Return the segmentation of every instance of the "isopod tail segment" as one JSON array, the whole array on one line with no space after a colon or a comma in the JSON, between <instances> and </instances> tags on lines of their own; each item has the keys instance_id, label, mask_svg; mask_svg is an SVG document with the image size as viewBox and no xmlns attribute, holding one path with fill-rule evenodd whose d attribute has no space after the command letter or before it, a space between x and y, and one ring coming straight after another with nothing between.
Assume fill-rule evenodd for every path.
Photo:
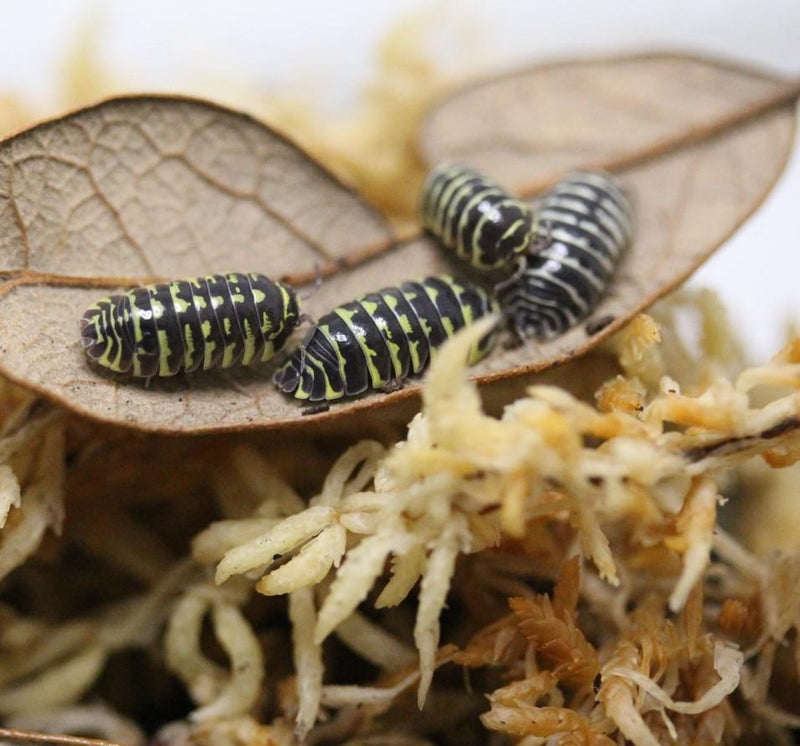
<instances>
[{"instance_id":1,"label":"isopod tail segment","mask_svg":"<svg viewBox=\"0 0 800 746\"><path fill-rule=\"evenodd\" d=\"M301 345L275 374L273 380L281 391L300 400L311 402L331 401L362 394L369 390L380 390L420 373L427 367L440 345L462 327L499 310L496 300L479 286L444 275L381 289L344 304L319 318ZM471 351L470 363L476 362L488 354L496 338L496 333L489 333Z\"/></svg>"},{"instance_id":2,"label":"isopod tail segment","mask_svg":"<svg viewBox=\"0 0 800 746\"><path fill-rule=\"evenodd\" d=\"M212 275L136 288L127 293L102 298L88 308L80 322L81 343L89 358L97 364L114 372L147 379L216 368L224 369L269 360L281 349L299 321L300 305L294 288L256 273L232 273L224 275Z\"/></svg>"}]
</instances>

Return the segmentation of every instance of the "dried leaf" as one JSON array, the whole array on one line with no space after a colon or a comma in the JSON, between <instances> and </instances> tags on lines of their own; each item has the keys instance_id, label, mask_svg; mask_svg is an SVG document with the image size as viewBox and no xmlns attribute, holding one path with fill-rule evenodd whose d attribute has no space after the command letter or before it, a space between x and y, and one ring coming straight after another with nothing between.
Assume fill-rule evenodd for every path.
<instances>
[{"instance_id":1,"label":"dried leaf","mask_svg":"<svg viewBox=\"0 0 800 746\"><path fill-rule=\"evenodd\" d=\"M446 159L464 159L525 194L539 192L567 171L586 167L620 169L633 168L694 144L702 145L715 135L722 135L764 115L769 119L776 110L790 113L799 85L734 63L697 56L664 52L597 58L546 64L483 81L455 92L431 111L421 137L422 154L428 163Z\"/></svg>"},{"instance_id":2,"label":"dried leaf","mask_svg":"<svg viewBox=\"0 0 800 746\"><path fill-rule=\"evenodd\" d=\"M263 271L274 277L310 278L315 262L331 277L305 306L314 315L383 285L454 268L451 260L427 237L394 244L390 230L376 214L280 136L248 118L209 104L184 99L141 97L111 101L30 130L0 144L0 271L10 279L0 291L0 373L85 415L146 430L196 432L272 427L326 419L416 396L418 382L390 395L374 395L340 404L312 418L301 418L301 407L272 388L269 366L153 381L150 386L100 375L89 367L77 342L77 318L97 296L159 277L172 279L215 271ZM686 56L663 54L548 65L474 86L445 100L431 115L422 137L422 153L431 162L454 157L478 166L520 193L533 194L571 168L599 165L617 171L637 206L635 244L621 266L613 288L594 313L615 320L590 338L582 325L550 342L495 352L472 371L483 382L540 370L580 354L619 328L633 314L682 281L758 207L785 165L793 135L798 85L734 66Z\"/></svg>"},{"instance_id":3,"label":"dried leaf","mask_svg":"<svg viewBox=\"0 0 800 746\"><path fill-rule=\"evenodd\" d=\"M206 375L143 386L143 381L117 381L90 368L78 342L77 323L84 309L100 296L146 282L228 271L260 271L274 278L308 279L387 248L394 238L383 218L285 138L248 117L208 103L182 98L144 96L112 100L33 128L0 143L0 272L7 281L0 291L0 369L11 378L87 415L146 428L191 430L208 429L217 418L223 427L274 418L276 412L261 410L260 397L269 393L285 417L297 414L299 409L276 393L265 370L244 371L236 384Z\"/></svg>"},{"instance_id":4,"label":"dried leaf","mask_svg":"<svg viewBox=\"0 0 800 746\"><path fill-rule=\"evenodd\" d=\"M483 82L454 93L431 112L421 135L421 151L428 164L454 159L482 170L524 197L538 192L572 169L591 167L614 170L635 201L635 240L618 271L613 287L592 316L615 319L599 336L615 331L625 320L682 281L758 207L783 169L791 147L795 126L794 102L800 92L800 85L734 65L691 56L668 54L648 54L545 65ZM582 353L589 345L583 325L552 341L493 355L476 370L482 381L542 368Z\"/></svg>"}]
</instances>

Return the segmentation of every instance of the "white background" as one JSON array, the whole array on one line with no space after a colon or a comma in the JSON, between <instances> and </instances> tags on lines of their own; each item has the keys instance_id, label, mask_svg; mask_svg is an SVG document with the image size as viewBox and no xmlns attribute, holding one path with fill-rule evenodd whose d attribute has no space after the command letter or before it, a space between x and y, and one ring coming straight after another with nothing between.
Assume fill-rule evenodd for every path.
<instances>
[{"instance_id":1,"label":"white background","mask_svg":"<svg viewBox=\"0 0 800 746\"><path fill-rule=\"evenodd\" d=\"M432 49L445 70L495 72L551 58L590 53L679 49L732 58L793 77L800 77L800 0L677 0L673 2L518 0L421 3L410 0L280 0L208 2L53 0L0 0L0 94L17 94L37 112L56 114L63 108L64 63L80 35L90 38L98 60L120 91L171 91L213 96L224 104L224 82L246 81L267 93L291 92L299 86L314 86L333 117L352 103L373 72L379 41L394 25L420 10L430 15ZM766 359L782 343L784 322L791 317L800 322L800 147L777 186L758 213L693 277L692 284L712 286L724 297L755 361Z\"/></svg>"}]
</instances>

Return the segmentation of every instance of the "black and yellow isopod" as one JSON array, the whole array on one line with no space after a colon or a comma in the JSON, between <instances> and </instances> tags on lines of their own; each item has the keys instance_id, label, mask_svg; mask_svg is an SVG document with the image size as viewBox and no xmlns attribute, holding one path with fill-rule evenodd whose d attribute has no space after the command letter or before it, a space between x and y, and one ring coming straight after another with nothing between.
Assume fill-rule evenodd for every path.
<instances>
[{"instance_id":1,"label":"black and yellow isopod","mask_svg":"<svg viewBox=\"0 0 800 746\"><path fill-rule=\"evenodd\" d=\"M300 319L299 301L293 288L257 273L232 273L210 275L141 287L122 294L102 298L87 309L80 322L81 342L89 358L99 365L112 371L144 378L173 376L181 371L192 372L199 369L226 368L269 359L280 350Z\"/></svg>"},{"instance_id":2,"label":"black and yellow isopod","mask_svg":"<svg viewBox=\"0 0 800 746\"><path fill-rule=\"evenodd\" d=\"M535 229L535 217L527 204L514 198L488 177L464 165L444 163L432 169L423 185L420 211L424 225L445 247L454 251L459 258L468 262L478 270L487 271L505 268L528 249Z\"/></svg>"},{"instance_id":3,"label":"black and yellow isopod","mask_svg":"<svg viewBox=\"0 0 800 746\"><path fill-rule=\"evenodd\" d=\"M499 310L495 298L475 284L443 275L381 289L339 306L319 319L302 344L275 374L274 380L279 389L295 398L312 402L330 401L396 385L407 377L421 373L428 365L438 346L464 326ZM488 353L496 337L496 333L491 333L472 348L469 363L476 362Z\"/></svg>"},{"instance_id":4,"label":"black and yellow isopod","mask_svg":"<svg viewBox=\"0 0 800 746\"><path fill-rule=\"evenodd\" d=\"M551 339L563 333L590 314L611 283L616 267L633 239L633 210L629 199L611 175L603 172L578 172L567 176L541 197L535 208L540 219L534 240L536 251L527 252L523 271L499 288L499 299L513 331L521 338Z\"/></svg>"}]
</instances>

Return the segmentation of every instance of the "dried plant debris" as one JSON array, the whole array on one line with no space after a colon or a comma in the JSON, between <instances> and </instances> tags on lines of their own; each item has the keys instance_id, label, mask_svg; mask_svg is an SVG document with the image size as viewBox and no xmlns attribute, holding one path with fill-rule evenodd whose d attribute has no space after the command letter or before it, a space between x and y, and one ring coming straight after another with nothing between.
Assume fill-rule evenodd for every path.
<instances>
[{"instance_id":1,"label":"dried plant debris","mask_svg":"<svg viewBox=\"0 0 800 746\"><path fill-rule=\"evenodd\" d=\"M739 353L718 306L705 293L680 295L654 310L662 320L691 309L712 334L695 349L652 317L639 316L610 342L620 368L587 402L553 386L533 385L497 419L484 413L475 383L466 379L468 348L485 332L480 323L450 339L433 365L419 413L403 441L390 446L367 439L340 452L315 495L307 502L280 473L281 457L253 443L230 441L205 452L198 443L177 460L175 447L154 446L148 469L171 468L182 535L160 512L148 528L132 520L152 499L133 478L143 453L129 436L99 456L117 468L104 482L91 482L98 440L10 386L3 391L5 468L16 479L1 540L37 498L69 513L62 552L89 551L98 569L93 603L66 621L34 613L42 581L29 568L44 564L56 583L46 600L76 591L60 578L67 566L47 565L47 540L14 554L11 599L0 607L0 710L13 727L75 729L127 743L142 743L135 728L126 731L125 700L100 705L123 651L145 650L179 681L194 705L171 710L175 723L156 722L155 745L292 743L378 744L482 743L493 730L521 743L612 744L781 742L800 719L791 691L800 686L796 641L800 635L800 554L754 555L716 525L720 504L742 468L759 459L771 472L800 457L800 341L789 343L768 365L740 370L731 380L720 372L736 368ZM132 559L119 544L159 547L158 535L190 538L190 558L176 559L162 549L150 564ZM42 461L53 448L71 454L67 477L35 488ZM214 496L218 519L185 525L205 487ZM102 567L108 565L136 579L137 589L120 595ZM126 697L150 702L151 670ZM95 512L108 512L107 541L97 538ZM458 669L469 670L469 688Z\"/></svg>"},{"instance_id":2,"label":"dried plant debris","mask_svg":"<svg viewBox=\"0 0 800 746\"><path fill-rule=\"evenodd\" d=\"M251 119L210 104L185 99L143 97L114 100L38 126L1 143L3 240L0 252L6 282L0 289L0 370L11 379L91 418L146 430L189 433L296 425L387 404L419 394L420 382L411 382L402 392L362 397L310 418L271 385L269 365L216 374L177 377L144 387L140 382L99 374L82 356L75 329L81 314L98 296L151 281L230 271L263 272L274 279L309 280L317 270L329 277L305 308L313 317L377 287L455 269L451 260L427 237L399 241L380 215L284 138ZM600 165L616 171L636 203L636 238L608 294L587 323L553 340L494 353L471 372L482 382L546 368L584 353L689 274L760 204L786 163L794 127L796 88L784 81L712 61L672 55L652 55L550 65L473 87L448 99L435 110L422 137L423 153L431 162L456 157L487 170L505 186L527 195L546 187L569 169ZM609 94L621 76L626 80L626 100Z\"/></svg>"}]
</instances>

